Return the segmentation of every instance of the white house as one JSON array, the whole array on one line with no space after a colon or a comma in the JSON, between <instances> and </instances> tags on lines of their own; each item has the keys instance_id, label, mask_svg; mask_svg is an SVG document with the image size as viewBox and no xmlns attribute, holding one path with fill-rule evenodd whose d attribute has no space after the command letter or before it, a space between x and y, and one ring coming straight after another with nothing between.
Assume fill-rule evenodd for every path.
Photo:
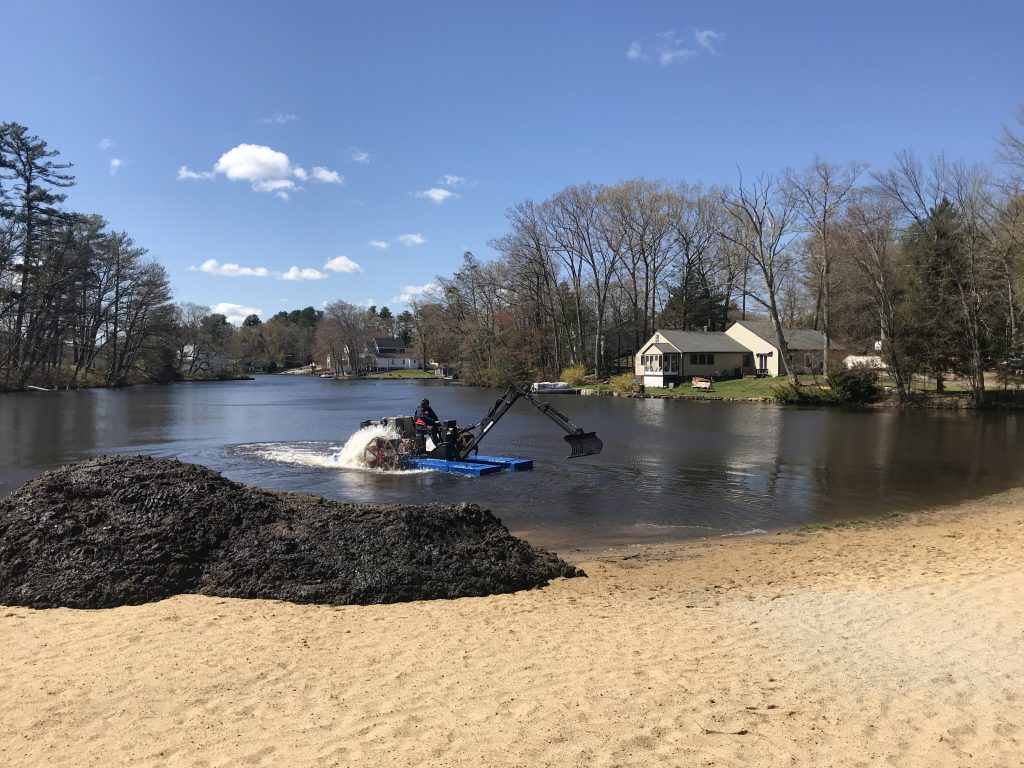
<instances>
[{"instance_id":1,"label":"white house","mask_svg":"<svg viewBox=\"0 0 1024 768\"><path fill-rule=\"evenodd\" d=\"M771 322L737 321L726 330L726 334L741 344L753 354L755 361L754 369L769 376L785 375L787 371L777 345L777 337L774 326ZM791 356L794 369L797 374L816 373L822 370L824 339L823 333L813 330L782 329Z\"/></svg>"},{"instance_id":2,"label":"white house","mask_svg":"<svg viewBox=\"0 0 1024 768\"><path fill-rule=\"evenodd\" d=\"M773 325L767 322L737 321L724 332L658 330L638 351L634 360L634 372L646 386L661 387L688 381L693 377L734 378L749 374L776 376L785 374L786 370L779 351ZM824 336L820 331L783 329L797 374L820 372L822 367Z\"/></svg>"},{"instance_id":3,"label":"white house","mask_svg":"<svg viewBox=\"0 0 1024 768\"><path fill-rule=\"evenodd\" d=\"M641 377L645 386L662 387L683 382L694 376L722 378L731 378L741 376L745 370L753 368L750 350L724 332L680 331L667 330L656 332L637 352L634 362L634 375Z\"/></svg>"},{"instance_id":4,"label":"white house","mask_svg":"<svg viewBox=\"0 0 1024 768\"><path fill-rule=\"evenodd\" d=\"M384 337L376 337L367 343L361 356L363 370L378 371L383 371L405 369L417 369L421 367L421 360L415 352L407 349L405 344L400 338Z\"/></svg>"}]
</instances>

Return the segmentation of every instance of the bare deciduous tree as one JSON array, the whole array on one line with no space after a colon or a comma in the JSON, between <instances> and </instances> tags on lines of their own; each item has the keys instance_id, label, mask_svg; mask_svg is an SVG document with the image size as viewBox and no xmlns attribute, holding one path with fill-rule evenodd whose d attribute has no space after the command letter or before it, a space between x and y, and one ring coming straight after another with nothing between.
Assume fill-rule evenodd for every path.
<instances>
[{"instance_id":1,"label":"bare deciduous tree","mask_svg":"<svg viewBox=\"0 0 1024 768\"><path fill-rule=\"evenodd\" d=\"M831 313L832 309L833 263L831 249L831 236L834 225L865 167L862 163L851 163L843 168L826 162L820 156L815 156L814 162L800 173L790 169L785 172L785 192L791 198L800 224L803 230L812 236L815 248L811 252L816 256L817 294L816 304L820 313L820 328L823 334L823 373L828 373L832 333Z\"/></svg>"},{"instance_id":2,"label":"bare deciduous tree","mask_svg":"<svg viewBox=\"0 0 1024 768\"><path fill-rule=\"evenodd\" d=\"M783 283L792 270L790 246L793 238L796 214L792 201L786 197L774 177L764 174L747 184L741 180L739 186L722 200L736 227L723 229L722 236L742 250L759 272L763 293L753 293L751 297L765 308L775 329L779 351L791 383L795 386L799 384L784 331L779 300Z\"/></svg>"}]
</instances>

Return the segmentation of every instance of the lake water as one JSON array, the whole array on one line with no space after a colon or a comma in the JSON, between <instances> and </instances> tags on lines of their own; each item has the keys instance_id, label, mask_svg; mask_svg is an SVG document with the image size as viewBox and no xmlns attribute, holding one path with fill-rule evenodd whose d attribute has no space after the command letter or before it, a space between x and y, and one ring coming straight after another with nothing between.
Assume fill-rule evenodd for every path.
<instances>
[{"instance_id":1,"label":"lake water","mask_svg":"<svg viewBox=\"0 0 1024 768\"><path fill-rule=\"evenodd\" d=\"M494 511L512 531L536 544L564 551L609 544L734 534L946 505L1024 484L1024 414L1008 413L803 410L764 404L623 399L604 397L552 396L553 405L605 441L603 454L569 461L562 430L525 402L518 402L481 443L482 453L534 458L534 471L474 478L433 472L393 473L338 468L329 459L366 418L410 413L425 395L440 417L466 424L479 421L501 391L418 381L337 382L310 377L262 376L253 381L145 386L121 389L0 395L0 496L47 469L102 453L140 453L202 464L244 483L356 502L476 502Z\"/></svg>"}]
</instances>

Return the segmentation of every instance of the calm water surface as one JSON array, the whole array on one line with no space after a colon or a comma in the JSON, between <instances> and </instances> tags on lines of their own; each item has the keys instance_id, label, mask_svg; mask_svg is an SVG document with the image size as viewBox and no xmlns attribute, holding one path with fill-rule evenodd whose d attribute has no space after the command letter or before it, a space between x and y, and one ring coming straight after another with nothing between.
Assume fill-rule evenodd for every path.
<instances>
[{"instance_id":1,"label":"calm water surface","mask_svg":"<svg viewBox=\"0 0 1024 768\"><path fill-rule=\"evenodd\" d=\"M385 474L333 467L328 459L367 418L410 413L426 394L441 418L456 418L460 424L478 421L501 391L419 382L393 381L336 382L309 377L263 376L254 381L134 387L125 389L0 395L0 497L48 468L103 453L141 453L203 464L237 481L281 490L313 492L334 499L358 502L476 502L493 510L511 530L537 544L563 550L618 543L740 533L949 504L1024 484L1024 421L1021 414L930 412L803 410L756 404L555 396L551 401L581 426L597 431L606 446L602 455L569 461L561 430L525 402L517 403L481 444L483 453L534 458L534 472L471 478L434 472Z\"/></svg>"}]
</instances>

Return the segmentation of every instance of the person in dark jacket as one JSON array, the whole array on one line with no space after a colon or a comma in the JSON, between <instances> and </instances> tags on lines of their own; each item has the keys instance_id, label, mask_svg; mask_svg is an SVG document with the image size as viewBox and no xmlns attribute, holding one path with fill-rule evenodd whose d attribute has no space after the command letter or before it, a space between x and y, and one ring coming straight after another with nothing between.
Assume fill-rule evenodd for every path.
<instances>
[{"instance_id":1,"label":"person in dark jacket","mask_svg":"<svg viewBox=\"0 0 1024 768\"><path fill-rule=\"evenodd\" d=\"M439 420L436 414L430 406L428 399L423 399L415 412L414 417L415 427L418 434L431 436L435 443L438 442L438 429Z\"/></svg>"}]
</instances>

